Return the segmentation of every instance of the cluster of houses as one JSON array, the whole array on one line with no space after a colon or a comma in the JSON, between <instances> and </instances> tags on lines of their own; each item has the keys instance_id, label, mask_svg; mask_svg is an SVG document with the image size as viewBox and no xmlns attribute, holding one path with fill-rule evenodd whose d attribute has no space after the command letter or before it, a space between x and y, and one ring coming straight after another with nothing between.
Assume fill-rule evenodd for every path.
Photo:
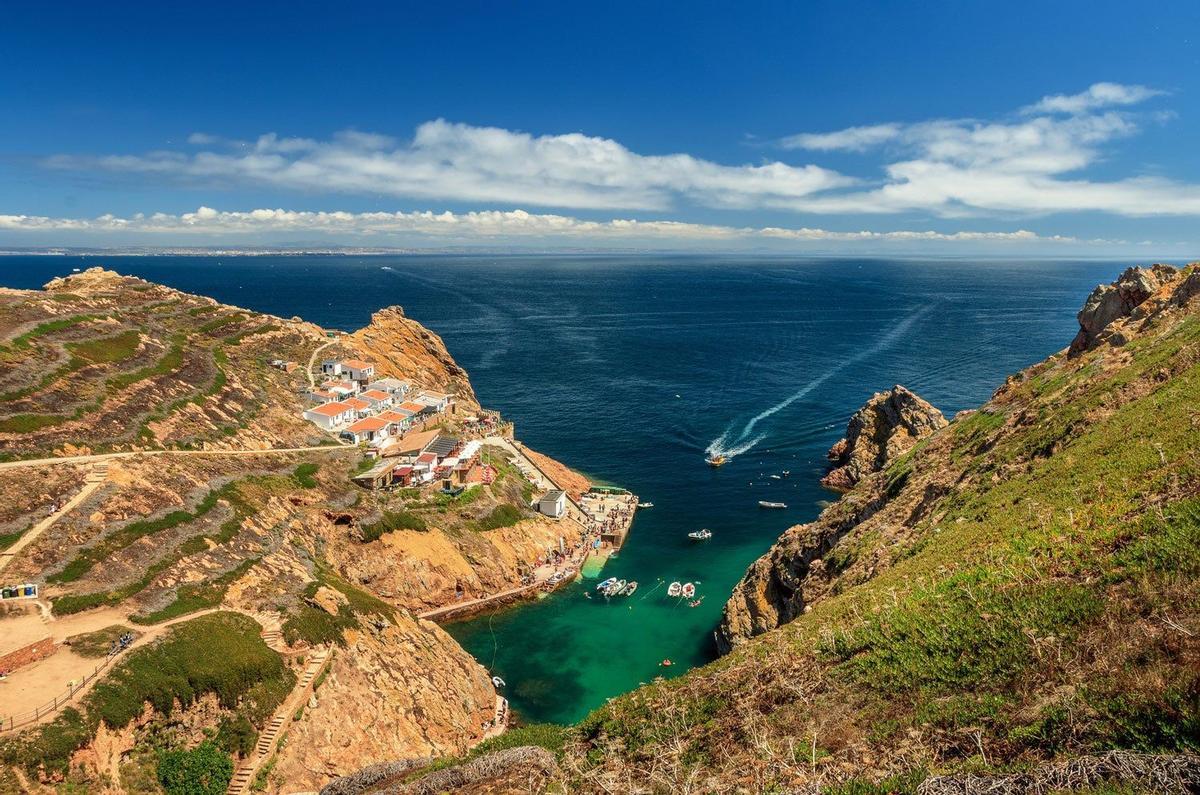
<instances>
[{"instance_id":1,"label":"cluster of houses","mask_svg":"<svg viewBox=\"0 0 1200 795\"><path fill-rule=\"evenodd\" d=\"M328 380L309 392L309 398L315 405L304 412L303 417L325 430L357 443L366 443L380 452L396 443L415 424L453 408L453 395L427 390L414 392L408 382L393 378L375 378L375 365L356 359L323 361L320 371Z\"/></svg>"},{"instance_id":2,"label":"cluster of houses","mask_svg":"<svg viewBox=\"0 0 1200 795\"><path fill-rule=\"evenodd\" d=\"M481 460L482 444L479 440L463 441L435 429L405 436L388 449L387 455L370 469L354 477L357 483L368 488L411 487L440 482L445 490L454 490L475 484L490 484L496 477L496 470Z\"/></svg>"}]
</instances>

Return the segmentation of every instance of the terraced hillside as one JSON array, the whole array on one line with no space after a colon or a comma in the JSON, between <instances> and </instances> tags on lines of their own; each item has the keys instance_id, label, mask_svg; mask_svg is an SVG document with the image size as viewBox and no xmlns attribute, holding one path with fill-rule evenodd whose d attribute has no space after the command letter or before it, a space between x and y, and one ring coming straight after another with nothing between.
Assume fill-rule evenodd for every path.
<instances>
[{"instance_id":1,"label":"terraced hillside","mask_svg":"<svg viewBox=\"0 0 1200 795\"><path fill-rule=\"evenodd\" d=\"M987 404L931 433L881 471L868 474L815 522L789 529L735 589L719 631L732 651L718 661L674 680L651 683L599 709L576 727L533 741L555 755L513 755L467 763L463 791L519 790L536 777L539 789L603 792L827 792L831 793L1106 792L1188 792L1200 785L1200 346L1200 266L1132 270L1093 293L1080 315L1081 333L1069 349L1010 378ZM408 791L396 783L419 780L412 770L371 782L349 779L339 793Z\"/></svg>"},{"instance_id":2,"label":"terraced hillside","mask_svg":"<svg viewBox=\"0 0 1200 795\"><path fill-rule=\"evenodd\" d=\"M0 637L53 638L50 658L17 668L0 685L0 792L172 792L168 772L209 767L221 777L252 759L258 733L273 725L307 659L323 648L335 651L310 700L283 724L283 742L254 772L266 791L317 789L332 776L399 755L462 753L485 736L495 715L496 694L488 673L438 628L413 614L454 600L505 591L517 584L533 559L580 529L540 517L528 509L532 486L498 448L485 447L496 469L496 480L453 497L430 488L372 492L351 481L367 465L360 448L343 444L304 420L310 356L369 356L383 374L405 377L421 388L456 392L462 412L444 415L433 427L462 434L463 415L479 410L469 383L438 337L391 307L356 335L336 336L301 320L269 317L96 268L52 283L43 291L0 291L0 354L7 397L0 407L0 567L5 583L37 583L42 610L27 602L0 606ZM110 643L130 631L134 644L92 679ZM291 373L269 366L276 358L300 363ZM19 725L50 702L50 712ZM66 707L52 705L71 688Z\"/></svg>"}]
</instances>

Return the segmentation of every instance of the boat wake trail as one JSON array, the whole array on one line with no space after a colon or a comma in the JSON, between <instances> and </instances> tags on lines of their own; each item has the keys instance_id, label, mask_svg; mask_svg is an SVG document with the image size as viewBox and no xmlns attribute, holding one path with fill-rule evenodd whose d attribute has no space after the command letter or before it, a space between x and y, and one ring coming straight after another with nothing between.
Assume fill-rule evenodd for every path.
<instances>
[{"instance_id":1,"label":"boat wake trail","mask_svg":"<svg viewBox=\"0 0 1200 795\"><path fill-rule=\"evenodd\" d=\"M761 422L809 394L838 373L889 348L908 332L912 325L935 307L931 304L914 311L898 322L873 344L842 360L781 401L751 418L740 430L736 430L732 421L721 435L711 441L704 451L709 456L720 455L731 458L748 451L765 438L766 433L755 434L755 428Z\"/></svg>"}]
</instances>

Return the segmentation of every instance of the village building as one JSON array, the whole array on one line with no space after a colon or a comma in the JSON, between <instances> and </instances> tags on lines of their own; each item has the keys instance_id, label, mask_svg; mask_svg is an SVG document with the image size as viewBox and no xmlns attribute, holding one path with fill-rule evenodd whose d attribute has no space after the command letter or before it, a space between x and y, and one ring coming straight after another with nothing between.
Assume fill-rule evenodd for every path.
<instances>
[{"instance_id":1,"label":"village building","mask_svg":"<svg viewBox=\"0 0 1200 795\"><path fill-rule=\"evenodd\" d=\"M367 389L359 394L359 397L367 401L374 410L381 410L392 405L394 398L390 393L375 389Z\"/></svg>"},{"instance_id":2,"label":"village building","mask_svg":"<svg viewBox=\"0 0 1200 795\"><path fill-rule=\"evenodd\" d=\"M350 396L358 393L358 388L356 384L350 381L344 380L332 380L326 382L321 385L322 390L334 393L342 397Z\"/></svg>"},{"instance_id":3,"label":"village building","mask_svg":"<svg viewBox=\"0 0 1200 795\"><path fill-rule=\"evenodd\" d=\"M438 413L442 413L449 407L452 402L452 394L430 391L426 390L419 393L413 398L413 402L428 406Z\"/></svg>"},{"instance_id":4,"label":"village building","mask_svg":"<svg viewBox=\"0 0 1200 795\"><path fill-rule=\"evenodd\" d=\"M556 519L562 518L566 513L566 495L565 491L559 490L552 490L539 499L537 506L538 511L546 515Z\"/></svg>"},{"instance_id":5,"label":"village building","mask_svg":"<svg viewBox=\"0 0 1200 795\"><path fill-rule=\"evenodd\" d=\"M324 360L321 365L321 371L324 375L333 376L340 376L343 372L343 367L341 362L336 360Z\"/></svg>"},{"instance_id":6,"label":"village building","mask_svg":"<svg viewBox=\"0 0 1200 795\"><path fill-rule=\"evenodd\" d=\"M329 431L334 430L356 419L356 410L343 403L335 401L317 406L304 412L304 418Z\"/></svg>"},{"instance_id":7,"label":"village building","mask_svg":"<svg viewBox=\"0 0 1200 795\"><path fill-rule=\"evenodd\" d=\"M434 407L413 401L405 401L396 406L396 410L407 411L417 416L424 415L429 415L436 413Z\"/></svg>"},{"instance_id":8,"label":"village building","mask_svg":"<svg viewBox=\"0 0 1200 795\"><path fill-rule=\"evenodd\" d=\"M409 382L394 378L387 377L370 382L367 386L368 389L375 389L386 392L394 396L402 398L411 390L411 385Z\"/></svg>"},{"instance_id":9,"label":"village building","mask_svg":"<svg viewBox=\"0 0 1200 795\"><path fill-rule=\"evenodd\" d=\"M346 397L341 402L355 410L357 417L363 417L368 416L371 412L371 406L369 402L358 397Z\"/></svg>"},{"instance_id":10,"label":"village building","mask_svg":"<svg viewBox=\"0 0 1200 795\"><path fill-rule=\"evenodd\" d=\"M340 364L343 373L351 380L360 383L364 383L368 382L374 378L375 368L373 364L357 359L347 359L341 361Z\"/></svg>"},{"instance_id":11,"label":"village building","mask_svg":"<svg viewBox=\"0 0 1200 795\"><path fill-rule=\"evenodd\" d=\"M394 425L395 429L393 433L398 434L402 433L412 426L412 415L399 412L390 409L382 412L377 416L383 419Z\"/></svg>"},{"instance_id":12,"label":"village building","mask_svg":"<svg viewBox=\"0 0 1200 795\"><path fill-rule=\"evenodd\" d=\"M320 404L334 402L338 400L340 396L332 392L320 389L314 389L309 392L309 399L313 402Z\"/></svg>"},{"instance_id":13,"label":"village building","mask_svg":"<svg viewBox=\"0 0 1200 795\"><path fill-rule=\"evenodd\" d=\"M351 438L355 443L374 442L388 436L388 430L390 423L385 419L378 417L365 417L354 422L344 429L342 435Z\"/></svg>"}]
</instances>

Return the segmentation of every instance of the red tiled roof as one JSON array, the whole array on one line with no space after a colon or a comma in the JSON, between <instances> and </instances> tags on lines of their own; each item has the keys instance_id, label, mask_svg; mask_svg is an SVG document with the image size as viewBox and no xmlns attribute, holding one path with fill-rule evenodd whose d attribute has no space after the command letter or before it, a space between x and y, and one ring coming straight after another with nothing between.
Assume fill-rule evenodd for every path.
<instances>
[{"instance_id":1,"label":"red tiled roof","mask_svg":"<svg viewBox=\"0 0 1200 795\"><path fill-rule=\"evenodd\" d=\"M348 397L342 401L345 405L357 410L361 410L368 409L371 405L367 402L355 397Z\"/></svg>"},{"instance_id":2,"label":"red tiled roof","mask_svg":"<svg viewBox=\"0 0 1200 795\"><path fill-rule=\"evenodd\" d=\"M373 364L356 359L348 359L342 361L341 364L345 367L360 370L362 370L375 367Z\"/></svg>"},{"instance_id":3,"label":"red tiled roof","mask_svg":"<svg viewBox=\"0 0 1200 795\"><path fill-rule=\"evenodd\" d=\"M369 389L360 394L364 397L371 398L377 400L386 400L391 398L391 395L385 392L375 389Z\"/></svg>"},{"instance_id":4,"label":"red tiled roof","mask_svg":"<svg viewBox=\"0 0 1200 795\"><path fill-rule=\"evenodd\" d=\"M351 407L341 402L332 402L310 409L310 412L324 416L336 416L350 410Z\"/></svg>"},{"instance_id":5,"label":"red tiled roof","mask_svg":"<svg viewBox=\"0 0 1200 795\"><path fill-rule=\"evenodd\" d=\"M387 410L380 413L378 416L392 422L401 422L409 419L409 415L402 414L391 410Z\"/></svg>"},{"instance_id":6,"label":"red tiled roof","mask_svg":"<svg viewBox=\"0 0 1200 795\"><path fill-rule=\"evenodd\" d=\"M321 398L337 398L333 393L320 390L313 390L309 393L312 397Z\"/></svg>"},{"instance_id":7,"label":"red tiled roof","mask_svg":"<svg viewBox=\"0 0 1200 795\"><path fill-rule=\"evenodd\" d=\"M437 458L436 454L432 453L423 453L416 458L417 462L422 463L434 463Z\"/></svg>"},{"instance_id":8,"label":"red tiled roof","mask_svg":"<svg viewBox=\"0 0 1200 795\"><path fill-rule=\"evenodd\" d=\"M399 408L407 410L415 413L419 413L427 408L423 404L407 401L400 404Z\"/></svg>"},{"instance_id":9,"label":"red tiled roof","mask_svg":"<svg viewBox=\"0 0 1200 795\"><path fill-rule=\"evenodd\" d=\"M355 432L376 431L383 430L389 424L388 421L378 417L368 417L359 420L350 425L346 430L350 432Z\"/></svg>"}]
</instances>

